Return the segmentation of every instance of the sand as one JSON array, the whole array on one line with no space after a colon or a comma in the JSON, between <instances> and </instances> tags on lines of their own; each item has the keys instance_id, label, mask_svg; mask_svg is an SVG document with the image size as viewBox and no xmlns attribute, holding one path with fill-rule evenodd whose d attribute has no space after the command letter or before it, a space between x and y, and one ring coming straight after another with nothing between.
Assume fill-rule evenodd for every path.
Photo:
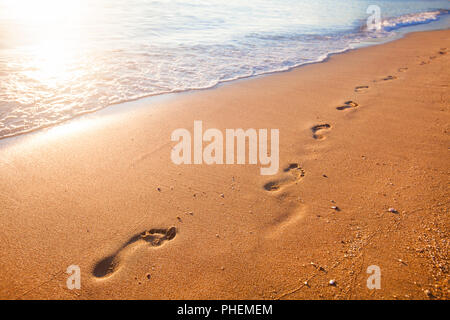
<instances>
[{"instance_id":1,"label":"sand","mask_svg":"<svg viewBox=\"0 0 450 320\"><path fill-rule=\"evenodd\" d=\"M449 162L450 98L450 30L411 34L400 40L332 56L327 62L309 65L286 72L227 83L216 88L144 100L120 111L96 113L56 127L0 142L0 298L7 299L448 299ZM171 133L178 128L193 129L194 120L202 120L204 128L274 128L280 130L280 171L274 176L260 175L260 165L176 165L171 162ZM68 290L66 268L75 264L81 269L81 290ZM367 267L379 266L381 273L381 289L367 289Z\"/></svg>"}]
</instances>

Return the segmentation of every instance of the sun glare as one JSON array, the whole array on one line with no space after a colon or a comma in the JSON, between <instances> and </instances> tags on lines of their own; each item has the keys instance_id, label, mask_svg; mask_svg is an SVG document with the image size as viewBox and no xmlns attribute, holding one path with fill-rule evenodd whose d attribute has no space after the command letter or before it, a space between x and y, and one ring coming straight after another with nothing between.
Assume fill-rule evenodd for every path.
<instances>
[{"instance_id":1,"label":"sun glare","mask_svg":"<svg viewBox=\"0 0 450 320\"><path fill-rule=\"evenodd\" d=\"M72 59L79 51L83 41L81 23L84 18L82 10L87 8L87 1L75 0L2 0L1 8L9 22L8 32L10 37L14 37L14 41L25 52L28 59L23 61L23 74L29 79L33 79L48 87L53 88L62 83L69 75L67 71Z\"/></svg>"},{"instance_id":2,"label":"sun glare","mask_svg":"<svg viewBox=\"0 0 450 320\"><path fill-rule=\"evenodd\" d=\"M27 23L33 23L50 24L56 21L61 22L71 22L74 18L76 19L80 12L80 8L82 1L66 0L3 0L7 15L10 19Z\"/></svg>"}]
</instances>

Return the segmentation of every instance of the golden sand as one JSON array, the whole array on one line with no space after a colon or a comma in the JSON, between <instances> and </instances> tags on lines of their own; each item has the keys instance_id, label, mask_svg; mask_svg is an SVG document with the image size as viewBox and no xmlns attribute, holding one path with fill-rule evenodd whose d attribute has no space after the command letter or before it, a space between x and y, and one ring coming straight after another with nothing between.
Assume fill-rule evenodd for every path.
<instances>
[{"instance_id":1,"label":"golden sand","mask_svg":"<svg viewBox=\"0 0 450 320\"><path fill-rule=\"evenodd\" d=\"M1 223L0 298L13 299L244 299L409 299L448 298L449 162L450 96L450 30L410 34L405 38L387 44L364 48L333 56L327 62L305 66L292 71L233 82L214 89L190 92L153 100L149 105L103 117L92 115L78 121L74 130L71 123L3 142L0 147L0 215ZM205 128L278 128L280 132L280 170L276 176L262 176L257 165L176 165L171 162L171 132L178 128L192 129L194 120L202 120ZM68 290L66 268L77 264L81 270L81 290ZM381 290L367 289L367 268L372 265L380 266Z\"/></svg>"}]
</instances>

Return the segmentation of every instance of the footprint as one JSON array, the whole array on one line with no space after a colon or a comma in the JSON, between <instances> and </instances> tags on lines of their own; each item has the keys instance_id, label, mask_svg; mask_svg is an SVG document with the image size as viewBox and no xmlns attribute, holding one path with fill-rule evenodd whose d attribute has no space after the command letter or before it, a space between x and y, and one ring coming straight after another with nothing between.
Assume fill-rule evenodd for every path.
<instances>
[{"instance_id":1,"label":"footprint","mask_svg":"<svg viewBox=\"0 0 450 320\"><path fill-rule=\"evenodd\" d=\"M302 206L298 207L289 208L285 213L280 216L276 217L270 226L265 236L270 239L278 238L287 232L288 232L289 228L296 224L299 221L305 217L306 211L306 207Z\"/></svg>"},{"instance_id":2,"label":"footprint","mask_svg":"<svg viewBox=\"0 0 450 320\"><path fill-rule=\"evenodd\" d=\"M289 166L284 169L283 168L283 172L289 174L289 175L280 179L274 180L269 182L264 185L265 190L270 192L279 191L283 188L289 185L291 185L295 183L301 179L304 175L305 173L303 169L296 163L290 163Z\"/></svg>"},{"instance_id":3,"label":"footprint","mask_svg":"<svg viewBox=\"0 0 450 320\"><path fill-rule=\"evenodd\" d=\"M163 245L164 241L169 241L175 238L177 231L176 227L171 227L166 229L162 228L160 229L154 228L136 235L129 239L121 248L111 255L103 259L96 264L92 272L93 276L97 278L103 278L111 276L118 270L126 253L137 246L147 243L151 246L157 247Z\"/></svg>"},{"instance_id":4,"label":"footprint","mask_svg":"<svg viewBox=\"0 0 450 320\"><path fill-rule=\"evenodd\" d=\"M319 124L321 125L316 125L311 128L311 130L313 134L313 138L317 140L321 140L325 139L325 135L324 137L323 133L330 130L331 129L331 125L327 124Z\"/></svg>"},{"instance_id":5,"label":"footprint","mask_svg":"<svg viewBox=\"0 0 450 320\"><path fill-rule=\"evenodd\" d=\"M448 52L447 48L440 48L440 49L437 53L437 55L430 56L429 55L428 60L424 60L419 63L419 65L423 65L430 64L434 59L438 58L438 55L446 55Z\"/></svg>"},{"instance_id":6,"label":"footprint","mask_svg":"<svg viewBox=\"0 0 450 320\"><path fill-rule=\"evenodd\" d=\"M360 105L358 103L350 100L351 101L347 101L343 103L345 104L336 108L338 110L345 110L351 108L356 108Z\"/></svg>"},{"instance_id":7,"label":"footprint","mask_svg":"<svg viewBox=\"0 0 450 320\"><path fill-rule=\"evenodd\" d=\"M390 75L382 79L384 81L388 81L397 79L397 77L395 76Z\"/></svg>"},{"instance_id":8,"label":"footprint","mask_svg":"<svg viewBox=\"0 0 450 320\"><path fill-rule=\"evenodd\" d=\"M357 92L366 92L369 87L370 86L358 86L356 87L355 87L354 91Z\"/></svg>"}]
</instances>

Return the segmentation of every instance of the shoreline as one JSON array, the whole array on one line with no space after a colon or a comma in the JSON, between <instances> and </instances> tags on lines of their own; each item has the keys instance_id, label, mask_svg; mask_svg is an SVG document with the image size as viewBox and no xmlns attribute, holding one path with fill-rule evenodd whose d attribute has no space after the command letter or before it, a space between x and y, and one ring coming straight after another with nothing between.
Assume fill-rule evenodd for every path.
<instances>
[{"instance_id":1,"label":"shoreline","mask_svg":"<svg viewBox=\"0 0 450 320\"><path fill-rule=\"evenodd\" d=\"M396 41L334 55L325 62L306 65L292 70L224 83L212 89L185 92L174 97L151 97L152 102L133 102L130 110L109 107L55 127L7 139L0 153L0 201L3 245L0 266L0 297L6 299L390 299L448 299L447 249L448 245L448 163L450 30L412 33ZM202 120L206 128L276 128L280 130L280 170L275 176L260 176L259 165L174 165L170 160L170 134L177 128L192 129L194 120ZM67 290L65 269L71 265L79 265L82 273L81 290ZM382 277L381 290L368 290L366 267L380 265ZM276 190L264 189L267 183L278 185Z\"/></svg>"},{"instance_id":2,"label":"shoreline","mask_svg":"<svg viewBox=\"0 0 450 320\"><path fill-rule=\"evenodd\" d=\"M57 126L64 125L68 123L82 119L84 117L103 112L107 109L113 108L124 107L126 110L126 105L133 104L152 104L151 100L160 98L162 99L166 98L170 99L182 94L189 94L207 90L214 90L224 85L236 83L240 81L245 81L255 79L280 73L292 72L303 67L321 63L325 63L334 56L347 53L348 52L365 48L382 45L402 39L416 33L431 32L435 31L448 30L441 27L435 27L430 30L422 30L399 33L395 34L392 38L383 38L383 41L364 45L362 43L358 43L353 47L348 48L338 52L328 53L326 57L320 60L309 62L291 67L285 70L279 70L267 72L261 74L253 75L227 80L220 81L211 87L186 89L178 91L166 92L152 94L118 103L115 103L107 106L84 112L73 117L65 120L40 127L17 133L0 137L0 147L3 140L19 137L23 135L38 133L42 130L47 130ZM405 28L412 28L423 27L423 25L412 25ZM450 13L447 13L444 18L450 17ZM442 21L433 21L432 23L437 23Z\"/></svg>"}]
</instances>

